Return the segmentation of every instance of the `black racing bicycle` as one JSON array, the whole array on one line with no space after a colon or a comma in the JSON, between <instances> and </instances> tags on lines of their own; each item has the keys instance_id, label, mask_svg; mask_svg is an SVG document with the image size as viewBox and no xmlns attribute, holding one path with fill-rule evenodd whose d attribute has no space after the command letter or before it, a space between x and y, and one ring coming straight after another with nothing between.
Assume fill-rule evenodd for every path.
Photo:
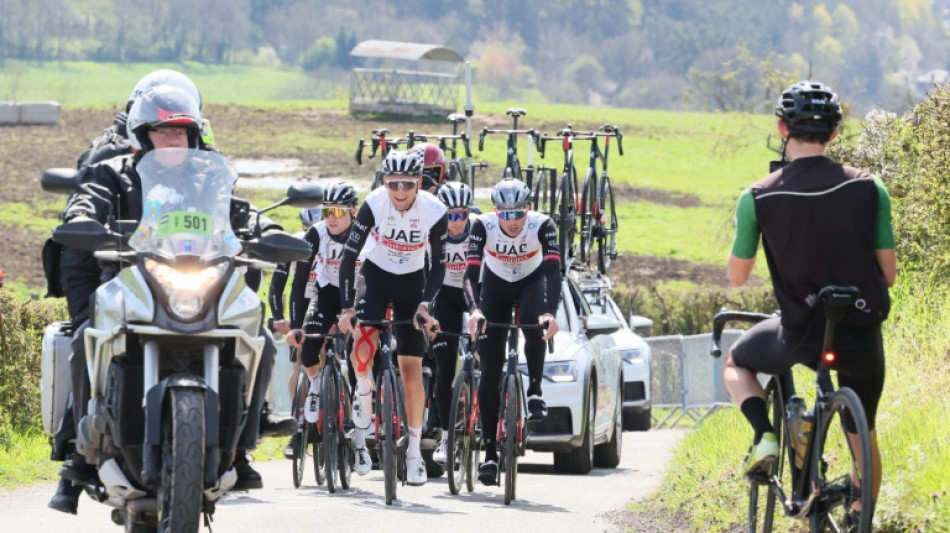
<instances>
[{"instance_id":1,"label":"black racing bicycle","mask_svg":"<svg viewBox=\"0 0 950 533\"><path fill-rule=\"evenodd\" d=\"M315 424L309 423L304 419L304 406L309 392L310 382L302 365L297 365L294 393L292 401L291 412L298 420L297 432L292 436L292 471L294 488L299 488L303 481L309 454L312 458L316 485L320 486L324 484L324 471L322 441L319 436L319 431Z\"/></svg>"},{"instance_id":2,"label":"black racing bicycle","mask_svg":"<svg viewBox=\"0 0 950 533\"><path fill-rule=\"evenodd\" d=\"M796 395L791 371L770 378L765 388L765 397L772 416L772 423L781 444L778 456L765 473L750 475L749 480L748 533L769 533L775 530L774 518L776 505L780 505L786 516L808 521L811 533L837 532L866 533L871 531L873 509L871 444L866 413L856 393L846 386L835 390L829 370L836 357L833 344L835 325L859 297L856 287L826 286L818 294L826 319L822 355L816 370L816 395L814 407L806 412L804 401ZM774 316L765 314L722 310L714 318L712 356L721 356L719 345L725 323L734 321L757 322Z\"/></svg>"},{"instance_id":3,"label":"black racing bicycle","mask_svg":"<svg viewBox=\"0 0 950 533\"><path fill-rule=\"evenodd\" d=\"M551 217L558 227L559 246L562 258L562 274L567 272L578 253L575 243L578 234L579 208L577 171L574 162L574 140L596 140L595 136L589 135L590 132L575 132L569 123L565 128L550 136L542 134L537 136L539 153L543 159L546 153L546 142L551 141L561 141L564 155L564 164L558 180L556 172L543 173L536 184L533 198L535 209Z\"/></svg>"},{"instance_id":4,"label":"black racing bicycle","mask_svg":"<svg viewBox=\"0 0 950 533\"><path fill-rule=\"evenodd\" d=\"M534 173L533 158L534 147L537 143L538 132L533 129L518 129L519 117L527 115L526 109L513 107L506 110L506 114L512 117L513 124L511 129L491 129L484 127L479 134L479 151L483 151L485 137L490 134L503 134L507 136L506 147L506 164L501 178L514 178L525 182L530 190L533 186ZM528 166L522 170L517 154L518 139L519 134L527 136Z\"/></svg>"},{"instance_id":5,"label":"black racing bicycle","mask_svg":"<svg viewBox=\"0 0 950 533\"><path fill-rule=\"evenodd\" d=\"M591 138L589 162L582 188L579 218L580 222L580 236L579 253L581 261L588 264L596 257L598 271L606 274L617 255L616 235L619 226L615 208L613 193L608 175L608 161L611 138L616 138L619 155L623 156L622 134L618 126L604 123L597 131L575 133ZM598 137L604 138L604 148L601 153ZM599 178L597 172L597 160L601 160L601 173Z\"/></svg>"},{"instance_id":6,"label":"black racing bicycle","mask_svg":"<svg viewBox=\"0 0 950 533\"><path fill-rule=\"evenodd\" d=\"M476 343L468 340L469 334L441 331L439 335L456 336L460 338L459 355L461 367L454 381L448 427L445 471L447 471L450 491L453 495L458 494L464 484L469 492L474 491L474 467L479 463L481 432L478 404L478 385L480 373L476 367Z\"/></svg>"}]
</instances>

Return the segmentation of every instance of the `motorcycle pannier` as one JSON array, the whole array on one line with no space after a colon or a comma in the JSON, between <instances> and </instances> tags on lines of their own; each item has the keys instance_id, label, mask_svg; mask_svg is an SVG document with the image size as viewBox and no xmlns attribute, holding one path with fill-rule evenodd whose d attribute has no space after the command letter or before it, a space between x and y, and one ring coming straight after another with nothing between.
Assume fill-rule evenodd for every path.
<instances>
[{"instance_id":1,"label":"motorcycle pannier","mask_svg":"<svg viewBox=\"0 0 950 533\"><path fill-rule=\"evenodd\" d=\"M69 358L72 351L72 330L69 322L53 323L46 327L42 342L41 407L43 428L49 435L55 435L58 431L68 407L71 387L70 378Z\"/></svg>"}]
</instances>

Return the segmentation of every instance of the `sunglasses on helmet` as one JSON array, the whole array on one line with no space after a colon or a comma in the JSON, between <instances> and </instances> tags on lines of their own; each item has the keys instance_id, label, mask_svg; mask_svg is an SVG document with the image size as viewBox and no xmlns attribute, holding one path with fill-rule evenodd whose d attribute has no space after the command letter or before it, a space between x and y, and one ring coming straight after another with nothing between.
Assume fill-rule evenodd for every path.
<instances>
[{"instance_id":1,"label":"sunglasses on helmet","mask_svg":"<svg viewBox=\"0 0 950 533\"><path fill-rule=\"evenodd\" d=\"M391 190L396 191L401 189L409 191L416 189L417 181L414 179L409 180L403 179L391 179L386 182L387 187Z\"/></svg>"},{"instance_id":2,"label":"sunglasses on helmet","mask_svg":"<svg viewBox=\"0 0 950 533\"><path fill-rule=\"evenodd\" d=\"M323 219L332 218L343 218L348 211L345 207L324 207L321 211Z\"/></svg>"},{"instance_id":3,"label":"sunglasses on helmet","mask_svg":"<svg viewBox=\"0 0 950 533\"><path fill-rule=\"evenodd\" d=\"M521 208L523 209L516 209L498 210L497 212L500 219L505 220L520 220L525 217L527 213L527 209Z\"/></svg>"},{"instance_id":4,"label":"sunglasses on helmet","mask_svg":"<svg viewBox=\"0 0 950 533\"><path fill-rule=\"evenodd\" d=\"M467 219L469 215L469 209L462 209L460 210L451 210L447 212L447 217L450 222L454 222Z\"/></svg>"}]
</instances>

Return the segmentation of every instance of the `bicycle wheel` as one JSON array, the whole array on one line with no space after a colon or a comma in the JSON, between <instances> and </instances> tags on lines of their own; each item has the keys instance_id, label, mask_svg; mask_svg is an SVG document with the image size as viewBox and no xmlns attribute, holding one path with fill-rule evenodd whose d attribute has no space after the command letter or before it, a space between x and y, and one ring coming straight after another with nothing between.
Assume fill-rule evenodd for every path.
<instances>
[{"instance_id":1,"label":"bicycle wheel","mask_svg":"<svg viewBox=\"0 0 950 533\"><path fill-rule=\"evenodd\" d=\"M447 438L446 463L445 468L448 474L450 492L454 495L459 493L466 477L471 468L471 461L472 451L468 423L471 406L471 398L470 379L467 372L463 370L457 377L453 391Z\"/></svg>"},{"instance_id":2,"label":"bicycle wheel","mask_svg":"<svg viewBox=\"0 0 950 533\"><path fill-rule=\"evenodd\" d=\"M321 486L325 483L324 472L324 457L322 436L319 433L319 429L315 424L311 424L310 434L311 434L313 465L315 471L314 476L317 486Z\"/></svg>"},{"instance_id":3,"label":"bicycle wheel","mask_svg":"<svg viewBox=\"0 0 950 533\"><path fill-rule=\"evenodd\" d=\"M505 412L504 423L503 445L502 449L504 465L505 487L504 501L507 506L515 498L516 480L517 474L518 440L519 436L518 425L518 412L520 400L514 376L508 376L506 380L504 400L504 408Z\"/></svg>"},{"instance_id":4,"label":"bicycle wheel","mask_svg":"<svg viewBox=\"0 0 950 533\"><path fill-rule=\"evenodd\" d=\"M613 260L617 257L617 251L616 236L619 226L615 209L614 198L609 178L605 176L600 183L599 202L599 219L594 225L593 229L597 252L598 269L602 273L606 274L610 268Z\"/></svg>"},{"instance_id":5,"label":"bicycle wheel","mask_svg":"<svg viewBox=\"0 0 950 533\"><path fill-rule=\"evenodd\" d=\"M821 423L815 438L820 440L814 448L822 452L813 456L810 466L813 482L820 495L810 514L810 530L814 533L836 532L861 533L870 533L874 507L872 492L872 465L870 436L865 411L856 393L848 388L841 388L833 393L821 413ZM850 439L845 430L845 420L852 420L856 432ZM854 503L860 503L861 513L851 513ZM855 483L853 475L857 475L859 482Z\"/></svg>"},{"instance_id":6,"label":"bicycle wheel","mask_svg":"<svg viewBox=\"0 0 950 533\"><path fill-rule=\"evenodd\" d=\"M482 443L482 432L477 390L478 386L478 374L476 371L476 378L472 383L472 407L469 424L470 432L469 440L472 455L466 475L466 488L468 492L473 492L475 487L475 470L480 463Z\"/></svg>"},{"instance_id":7,"label":"bicycle wheel","mask_svg":"<svg viewBox=\"0 0 950 533\"><path fill-rule=\"evenodd\" d=\"M348 437L350 425L347 422L347 416L351 411L352 407L349 395L349 385L344 375L340 374L339 385L339 398L337 414L337 425L340 430L341 437L338 443L338 470L340 487L345 490L350 488L353 469L354 458L352 444L352 439Z\"/></svg>"},{"instance_id":8,"label":"bicycle wheel","mask_svg":"<svg viewBox=\"0 0 950 533\"><path fill-rule=\"evenodd\" d=\"M335 475L338 465L339 430L338 424L339 400L339 392L335 374L327 367L323 374L320 411L320 431L322 438L323 465L328 491L332 493L336 492Z\"/></svg>"},{"instance_id":9,"label":"bicycle wheel","mask_svg":"<svg viewBox=\"0 0 950 533\"><path fill-rule=\"evenodd\" d=\"M557 217L559 245L562 261L561 270L565 272L570 259L574 256L574 250L573 248L577 230L576 225L576 209L575 198L572 192L571 181L569 176L563 175L558 187L557 208L558 217Z\"/></svg>"},{"instance_id":10,"label":"bicycle wheel","mask_svg":"<svg viewBox=\"0 0 950 533\"><path fill-rule=\"evenodd\" d=\"M596 176L592 168L588 168L581 191L581 202L578 214L580 229L580 238L578 254L581 262L590 264L591 256L592 243L594 239L593 228L595 224L597 205Z\"/></svg>"},{"instance_id":11,"label":"bicycle wheel","mask_svg":"<svg viewBox=\"0 0 950 533\"><path fill-rule=\"evenodd\" d=\"M309 443L310 425L303 420L303 405L309 389L309 380L306 379L304 370L301 368L298 373L298 378L292 405L291 413L294 413L298 421L298 431L294 437L293 455L292 462L293 483L295 488L299 488L302 482L305 469L307 448Z\"/></svg>"},{"instance_id":12,"label":"bicycle wheel","mask_svg":"<svg viewBox=\"0 0 950 533\"><path fill-rule=\"evenodd\" d=\"M771 411L771 421L777 437L781 444L778 457L773 463L767 475L758 477L749 481L748 533L772 533L775 513L776 496L768 482L773 476L778 479L784 488L791 489L790 477L785 468L786 451L789 447L784 438L787 433L784 429L785 420L784 416L785 408L783 399L777 378L773 377L769 381L765 390L766 408Z\"/></svg>"},{"instance_id":13,"label":"bicycle wheel","mask_svg":"<svg viewBox=\"0 0 950 533\"><path fill-rule=\"evenodd\" d=\"M390 371L384 370L380 379L381 423L379 429L380 434L377 438L381 443L382 447L380 461L384 475L385 497L385 503L390 506L396 497L396 490L398 469L396 451L398 422L397 417L395 378Z\"/></svg>"}]
</instances>

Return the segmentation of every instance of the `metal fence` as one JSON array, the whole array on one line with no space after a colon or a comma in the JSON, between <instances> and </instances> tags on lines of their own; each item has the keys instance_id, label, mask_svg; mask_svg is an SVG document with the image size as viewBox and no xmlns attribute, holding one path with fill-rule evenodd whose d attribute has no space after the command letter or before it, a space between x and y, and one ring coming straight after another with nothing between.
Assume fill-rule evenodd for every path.
<instances>
[{"instance_id":1,"label":"metal fence","mask_svg":"<svg viewBox=\"0 0 950 533\"><path fill-rule=\"evenodd\" d=\"M693 423L698 423L719 407L732 405L722 378L725 357L715 358L710 355L712 344L712 333L695 335L675 335L644 338L652 350L652 408L665 408L669 410L662 419L655 418L654 427L672 427L687 418ZM727 330L723 333L721 346L724 354L741 333L741 330Z\"/></svg>"}]
</instances>

